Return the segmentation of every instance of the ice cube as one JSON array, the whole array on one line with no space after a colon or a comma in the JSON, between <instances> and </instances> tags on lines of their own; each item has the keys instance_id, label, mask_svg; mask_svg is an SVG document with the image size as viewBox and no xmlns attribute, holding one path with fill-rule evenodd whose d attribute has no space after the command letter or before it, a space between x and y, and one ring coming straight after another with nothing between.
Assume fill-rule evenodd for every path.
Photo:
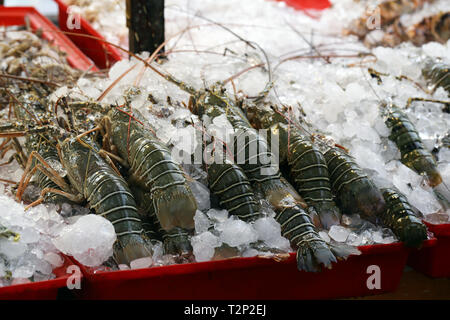
<instances>
[{"instance_id":1,"label":"ice cube","mask_svg":"<svg viewBox=\"0 0 450 320\"><path fill-rule=\"evenodd\" d=\"M12 277L15 278L28 278L32 277L35 270L35 267L31 265L25 265L17 268L12 272Z\"/></svg>"},{"instance_id":2,"label":"ice cube","mask_svg":"<svg viewBox=\"0 0 450 320\"><path fill-rule=\"evenodd\" d=\"M20 256L26 251L27 247L28 246L24 243L20 242L15 242L5 239L0 239L0 254L2 254L6 256L8 260L11 260Z\"/></svg>"},{"instance_id":3,"label":"ice cube","mask_svg":"<svg viewBox=\"0 0 450 320\"><path fill-rule=\"evenodd\" d=\"M119 264L118 266L119 270L129 270L130 268L128 265L124 264Z\"/></svg>"},{"instance_id":4,"label":"ice cube","mask_svg":"<svg viewBox=\"0 0 450 320\"><path fill-rule=\"evenodd\" d=\"M208 231L208 230L211 225L211 223L207 216L201 211L199 210L197 210L195 215L194 218L195 228L195 232L198 234Z\"/></svg>"},{"instance_id":5,"label":"ice cube","mask_svg":"<svg viewBox=\"0 0 450 320\"><path fill-rule=\"evenodd\" d=\"M246 245L256 241L258 238L257 232L253 229L251 225L241 220L237 219L230 219L217 226L217 230L221 231L220 236L220 240L228 245L233 247L237 246Z\"/></svg>"},{"instance_id":6,"label":"ice cube","mask_svg":"<svg viewBox=\"0 0 450 320\"><path fill-rule=\"evenodd\" d=\"M85 265L93 267L99 265L108 259L112 254L112 249L113 245L116 240L116 234L113 226L111 222L100 216L92 214L80 217L73 225L68 225L61 231L60 235L53 240L54 245L63 253L73 256L76 260Z\"/></svg>"},{"instance_id":7,"label":"ice cube","mask_svg":"<svg viewBox=\"0 0 450 320\"><path fill-rule=\"evenodd\" d=\"M328 233L329 237L334 240L338 242L345 242L347 239L350 233L350 231L346 228L341 226L335 225L333 225L330 229Z\"/></svg>"},{"instance_id":8,"label":"ice cube","mask_svg":"<svg viewBox=\"0 0 450 320\"><path fill-rule=\"evenodd\" d=\"M351 232L348 236L347 240L346 241L347 244L353 246L358 246L362 245L363 239L363 237L354 232Z\"/></svg>"},{"instance_id":9,"label":"ice cube","mask_svg":"<svg viewBox=\"0 0 450 320\"><path fill-rule=\"evenodd\" d=\"M58 254L53 252L49 252L44 255L44 259L51 264L53 268L57 268L62 266L64 263L64 259Z\"/></svg>"},{"instance_id":10,"label":"ice cube","mask_svg":"<svg viewBox=\"0 0 450 320\"><path fill-rule=\"evenodd\" d=\"M257 220L253 223L253 227L256 232L259 240L263 241L269 248L276 248L281 249L287 252L290 248L289 240L281 236L281 227L279 223L272 217L264 217Z\"/></svg>"},{"instance_id":11,"label":"ice cube","mask_svg":"<svg viewBox=\"0 0 450 320\"><path fill-rule=\"evenodd\" d=\"M142 258L136 259L130 262L130 268L133 269L138 269L147 268L151 266L153 261L151 257L146 257Z\"/></svg>"},{"instance_id":12,"label":"ice cube","mask_svg":"<svg viewBox=\"0 0 450 320\"><path fill-rule=\"evenodd\" d=\"M425 215L438 212L441 208L441 206L436 198L432 192L432 188L423 188L420 186L416 186L412 192L408 196L408 201L421 212Z\"/></svg>"},{"instance_id":13,"label":"ice cube","mask_svg":"<svg viewBox=\"0 0 450 320\"><path fill-rule=\"evenodd\" d=\"M322 239L326 242L329 243L331 241L330 237L329 237L327 232L323 231L320 231L319 234Z\"/></svg>"},{"instance_id":14,"label":"ice cube","mask_svg":"<svg viewBox=\"0 0 450 320\"><path fill-rule=\"evenodd\" d=\"M189 183L189 185L193 193L200 211L205 211L209 210L211 206L210 201L210 193L208 188L203 184L197 181L193 181Z\"/></svg>"},{"instance_id":15,"label":"ice cube","mask_svg":"<svg viewBox=\"0 0 450 320\"><path fill-rule=\"evenodd\" d=\"M259 251L253 248L249 248L245 250L242 254L243 257L253 257L259 255Z\"/></svg>"},{"instance_id":16,"label":"ice cube","mask_svg":"<svg viewBox=\"0 0 450 320\"><path fill-rule=\"evenodd\" d=\"M228 217L228 211L224 209L222 210L211 208L212 209L208 210L207 214L209 218L217 222L224 222Z\"/></svg>"},{"instance_id":17,"label":"ice cube","mask_svg":"<svg viewBox=\"0 0 450 320\"><path fill-rule=\"evenodd\" d=\"M208 231L192 237L191 240L194 255L197 262L207 261L211 260L214 255L215 248L220 246L222 243L219 238L211 233Z\"/></svg>"},{"instance_id":18,"label":"ice cube","mask_svg":"<svg viewBox=\"0 0 450 320\"><path fill-rule=\"evenodd\" d=\"M28 227L24 227L20 232L20 241L24 243L34 243L39 241L40 237L40 233L36 230L32 228Z\"/></svg>"}]
</instances>

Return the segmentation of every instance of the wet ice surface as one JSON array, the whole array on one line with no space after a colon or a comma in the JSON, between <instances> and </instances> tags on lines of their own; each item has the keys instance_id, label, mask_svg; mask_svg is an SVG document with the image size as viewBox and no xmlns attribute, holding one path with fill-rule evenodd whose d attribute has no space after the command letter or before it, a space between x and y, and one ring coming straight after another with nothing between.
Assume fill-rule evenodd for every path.
<instances>
[{"instance_id":1,"label":"wet ice surface","mask_svg":"<svg viewBox=\"0 0 450 320\"><path fill-rule=\"evenodd\" d=\"M334 141L348 148L358 163L379 187L395 187L405 194L408 200L426 216L443 222L446 215L424 178L400 163L400 153L394 143L388 139L389 133L381 113L381 100L390 100L404 109L409 97L417 97L448 100L445 90L439 89L431 94L419 89L428 87L420 75L425 55L446 60L450 55L450 44L429 43L418 49L407 42L396 48L377 47L371 51L376 60L368 56L363 60L357 57L331 58L331 65L320 59L286 59L301 54L310 56L316 53L305 40L312 41L321 55L354 55L369 50L353 37L341 38L341 30L364 11L364 5L348 1L333 1L333 8L322 12L313 12L307 15L287 7L283 3L259 0L244 2L237 1L196 1L167 3L166 16L166 51L170 51L169 60L157 67L196 88L203 88L217 81L226 79L252 66L266 63L266 58L261 50L246 45L224 29L192 15L192 11L222 24L244 38L258 44L263 49L269 60L276 91L272 90L267 98L274 103L293 106L293 116L300 116L299 103L306 114L306 121L312 123L317 131L332 137ZM218 141L230 142L231 126L224 116L199 119L184 108L181 102L187 103L189 95L148 69L136 83L144 65L135 59L118 62L109 70L109 78L95 82L80 80L79 85L85 95L95 98L126 70L136 65L110 92L103 101L107 103L123 103L123 92L133 83L139 86L141 92L130 104L142 113L156 129L156 136L180 154L191 158L199 146L195 143L195 134L205 133L207 142ZM268 245L281 250L289 250L287 240L277 236L278 230L268 222L245 223L227 215L226 211L214 208L203 191L204 175L191 171L203 184L193 184L193 191L201 207L195 216L196 235L191 239L197 261L212 259L222 245L233 246L242 255L249 256L261 253L255 243L269 241ZM443 113L439 104L415 101L405 112L416 127L427 149L431 151L448 130L450 119L449 114ZM325 240L357 245L394 242L397 238L385 229L362 222L358 229L345 224L320 233ZM267 69L255 68L233 79L234 88L229 81L225 87L230 95L240 92L253 97L265 87L268 77ZM449 150L442 147L438 154L439 166L445 182L449 179ZM381 76L382 83L378 84L360 64L385 74ZM204 25L189 30L181 36L170 38L189 26ZM265 238L257 232L262 229L273 233ZM288 23L305 35L303 39L289 27ZM146 100L150 93L157 103ZM150 55L144 52L141 57L145 59ZM200 128L200 119L207 128ZM410 79L397 80L401 75ZM438 7L446 1L436 1ZM173 105L166 104L168 96ZM241 10L228 10L237 6ZM268 27L266 21L272 21Z\"/></svg>"},{"instance_id":2,"label":"wet ice surface","mask_svg":"<svg viewBox=\"0 0 450 320\"><path fill-rule=\"evenodd\" d=\"M0 196L0 224L19 235L19 239L13 239L12 237L0 239L0 274L2 286L33 281L41 281L55 278L52 270L63 265L64 261L60 251L55 247L52 241L54 237L58 234L65 224L63 219L56 211L54 207L50 206L40 205L24 212L24 206L16 202L9 196L2 194Z\"/></svg>"},{"instance_id":3,"label":"wet ice surface","mask_svg":"<svg viewBox=\"0 0 450 320\"><path fill-rule=\"evenodd\" d=\"M0 193L0 225L18 234L17 239L0 237L0 270L1 286L16 284L49 280L56 278L52 270L64 266L65 260L62 253L75 257L82 263L89 265L100 265L112 255L112 243L108 238L103 229L109 229L109 238L116 239L112 224L104 218L97 216L83 225L79 225L93 215L80 217L90 211L80 206L65 204L60 208L54 205L39 205L25 211L25 205L14 200L9 186L5 187L2 183L2 189Z\"/></svg>"},{"instance_id":4,"label":"wet ice surface","mask_svg":"<svg viewBox=\"0 0 450 320\"><path fill-rule=\"evenodd\" d=\"M78 261L84 265L92 267L100 265L112 255L112 251L113 245L116 240L116 236L114 228L111 222L100 216L92 214L81 217L74 223L65 227L53 241L54 245L63 253L71 255Z\"/></svg>"},{"instance_id":5,"label":"wet ice surface","mask_svg":"<svg viewBox=\"0 0 450 320\"><path fill-rule=\"evenodd\" d=\"M156 67L173 75L198 89L233 76L246 69L267 62L263 52L244 43L223 28L196 17L192 13L208 17L261 46L269 59L277 95L273 89L268 96L270 101L293 106L295 116L300 115L299 102L306 114L306 120L340 144L345 146L380 188L394 186L404 193L410 202L425 214L425 219L438 223L450 222L422 177L400 163L400 154L394 144L388 140L389 130L380 114L379 99L391 99L402 108L410 97L420 97L447 100L447 93L441 88L431 95L422 91L410 80L399 81L394 77L405 76L427 88L421 76L421 55L447 60L450 54L450 44L430 43L419 49L406 43L396 48L374 48L372 52L376 59L365 58L364 65L389 75L381 76L382 84L371 78L365 69L357 66L362 62L360 58L332 58L332 65L318 58L287 59L300 54L311 56L317 55L305 41L312 41L321 55L357 54L368 50L353 37L341 38L340 30L363 12L364 6L349 0L333 1L333 8L322 13L312 12L306 15L278 2L258 0L246 1L191 0L187 1L166 1L166 52L170 52L169 60ZM182 139L199 133L199 119L183 107L181 102L188 103L188 94L158 76L150 70L146 70L140 81L136 81L144 66L135 59L120 61L110 69L107 79L95 81L80 78L78 93L71 92L72 96L95 99L125 71L136 65L113 89L104 99L104 103L124 103L123 94L134 82L142 91L131 101L132 107L144 114L148 122L156 127L156 134L164 143L190 157L199 146ZM205 185L205 172L193 166L183 165L189 176L195 180L190 184L200 207L195 216L195 234L191 240L196 261L208 261L224 255L224 250L234 249L227 255L255 256L275 252L292 251L286 238L281 237L279 224L274 221L272 211L254 222L246 223L213 206ZM344 243L356 246L397 241L391 232L354 217L345 216L341 225L319 233L326 242ZM449 128L449 115L441 112L441 106L431 103L415 102L406 112L417 128L427 148L431 150ZM25 238L17 243L0 243L0 250L6 250L11 260L18 259L14 254L26 255L29 246L33 246L31 253L48 264L35 267L34 278L41 276L41 270L48 272L49 266L60 263L53 253L58 254L50 238L58 235L68 225L51 222L47 227L50 234L40 247L34 232L24 233ZM265 87L268 77L267 64L265 70L256 67L233 80L237 94L256 95ZM161 243L152 247L153 256L132 262L131 268L176 264L175 257L165 254ZM224 116L205 120L207 135L228 143L231 126ZM441 148L438 154L440 170L447 184L450 176L450 155L448 149ZM19 181L22 174L16 163L1 168L2 178ZM29 263L14 268L17 276L28 276L33 268ZM74 225L79 218L69 205L61 209ZM107 249L102 254L103 259L91 261L88 250L85 263L92 264L107 258ZM229 81L225 87L230 95L236 94L232 85ZM67 88L60 88L53 99L67 93ZM304 34L303 39L288 26L287 22ZM126 270L131 266L121 265L112 268ZM111 16L115 24L124 20ZM178 33L190 26L193 28L182 34ZM150 55L144 52L141 57L145 59ZM166 103L169 96L174 105ZM151 103L150 94L157 102Z\"/></svg>"}]
</instances>

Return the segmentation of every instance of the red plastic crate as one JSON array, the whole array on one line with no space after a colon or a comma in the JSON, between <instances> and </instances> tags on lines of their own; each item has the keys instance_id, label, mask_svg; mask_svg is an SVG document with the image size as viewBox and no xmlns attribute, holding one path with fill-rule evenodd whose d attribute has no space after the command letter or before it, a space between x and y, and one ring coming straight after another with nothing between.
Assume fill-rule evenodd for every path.
<instances>
[{"instance_id":1,"label":"red plastic crate","mask_svg":"<svg viewBox=\"0 0 450 320\"><path fill-rule=\"evenodd\" d=\"M89 57L93 60L98 67L103 69L111 67L116 62L121 60L123 55L118 49L98 39L104 39L104 37L99 33L82 17L80 19L80 29L69 29L67 25L67 20L69 16L68 7L62 0L55 0L59 9L59 26L61 30L65 31L67 36ZM83 37L83 35L88 35L96 38Z\"/></svg>"},{"instance_id":2,"label":"red plastic crate","mask_svg":"<svg viewBox=\"0 0 450 320\"><path fill-rule=\"evenodd\" d=\"M450 224L442 224L438 225L429 223L425 221L424 222L427 226L429 231L432 232L437 239L436 244L432 246L424 246L423 249L412 251L408 260L408 265L421 272L431 277L437 278L444 277L450 277Z\"/></svg>"},{"instance_id":3,"label":"red plastic crate","mask_svg":"<svg viewBox=\"0 0 450 320\"><path fill-rule=\"evenodd\" d=\"M54 300L57 298L58 290L59 289L67 286L67 281L71 274L66 273L68 266L75 264L69 259L64 256L64 265L53 270L56 277L55 279L29 283L12 285L0 288L0 300ZM83 275L80 273L80 282Z\"/></svg>"},{"instance_id":4,"label":"red plastic crate","mask_svg":"<svg viewBox=\"0 0 450 320\"><path fill-rule=\"evenodd\" d=\"M299 272L296 266L295 253L290 254L288 260L280 261L258 257L241 258L148 268L144 269L115 271L94 273L93 269L80 266L84 276L83 288L79 293L79 299L153 299L157 300L178 299L204 299L208 300L229 299L325 299L364 296L395 291L398 285L410 251L401 243L360 246L362 254L334 264L332 269L316 273ZM367 280L371 275L366 268L374 264L380 268L381 289L371 289L367 288Z\"/></svg>"},{"instance_id":5,"label":"red plastic crate","mask_svg":"<svg viewBox=\"0 0 450 320\"><path fill-rule=\"evenodd\" d=\"M51 42L63 51L67 53L67 58L68 62L72 67L83 70L91 69L93 71L98 70L93 64L91 60L84 56L82 52L47 19L32 7L6 7L0 6L0 26L24 25L27 18L33 31L41 28L43 32L43 38ZM68 266L74 264L70 259L64 257L64 266L53 270L56 278L51 280L22 284L13 285L0 288L0 300L5 300L56 299L59 288L66 287L67 280L71 275L66 273Z\"/></svg>"},{"instance_id":6,"label":"red plastic crate","mask_svg":"<svg viewBox=\"0 0 450 320\"><path fill-rule=\"evenodd\" d=\"M82 70L87 70L91 67L91 70L97 70L93 62L84 55L53 23L43 16L33 7L6 7L0 6L0 26L21 25L25 24L27 18L33 30L42 29L43 33L43 38L51 42L63 51L67 53L67 59L69 64L73 67Z\"/></svg>"}]
</instances>

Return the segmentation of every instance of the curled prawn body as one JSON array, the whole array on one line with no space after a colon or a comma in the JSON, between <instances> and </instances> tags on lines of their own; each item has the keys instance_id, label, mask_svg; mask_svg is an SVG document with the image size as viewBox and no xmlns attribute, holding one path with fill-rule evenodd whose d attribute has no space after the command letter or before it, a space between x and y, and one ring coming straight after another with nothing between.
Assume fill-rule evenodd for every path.
<instances>
[{"instance_id":1,"label":"curled prawn body","mask_svg":"<svg viewBox=\"0 0 450 320\"><path fill-rule=\"evenodd\" d=\"M155 212L162 228L167 231L177 227L185 229L194 229L194 217L197 207L194 195L188 185L183 171L180 165L173 160L171 152L148 131L144 130L143 126L132 119L128 114L115 108L110 110L108 116L111 121L111 137L119 155L127 162L130 183L135 184L151 195ZM134 111L135 116L139 114Z\"/></svg>"},{"instance_id":2,"label":"curled prawn body","mask_svg":"<svg viewBox=\"0 0 450 320\"><path fill-rule=\"evenodd\" d=\"M117 241L114 248L114 255L118 263L125 263L129 264L133 260L150 255L151 253L148 247L147 239L143 233L142 222L137 211L135 199L125 180L114 171L98 153L90 143L80 143L80 141L74 138L67 138L61 144L60 153L62 162L67 172L68 177L74 189L86 199L91 209L95 210L96 214L100 215L108 220L113 224L117 237Z\"/></svg>"},{"instance_id":3,"label":"curled prawn body","mask_svg":"<svg viewBox=\"0 0 450 320\"><path fill-rule=\"evenodd\" d=\"M191 103L191 111L200 117L205 115L212 119L221 115L225 115L235 130L234 139L233 151L236 164L242 168L250 182L258 186L272 205L279 208L283 207L282 203L288 201L293 201L303 207L307 207L304 201L291 185L282 177L277 162L274 167L270 162L265 160L275 159L268 145L267 140L260 136L257 131L253 128L240 108L221 91L216 91L210 90L200 95L200 99L196 98L194 104Z\"/></svg>"},{"instance_id":4,"label":"curled prawn body","mask_svg":"<svg viewBox=\"0 0 450 320\"><path fill-rule=\"evenodd\" d=\"M212 118L222 115L226 116L236 132L234 136L234 156L236 160L236 164L240 166L254 187L262 192L276 213L276 220L281 224L282 235L289 239L291 243L297 250L297 269L312 272L320 271L322 267L331 268L332 264L339 257L346 257L356 251L345 248L335 248L327 245L317 232L316 228L312 221L308 210L314 211L313 207L306 209L306 205L301 197L287 181L282 177L277 162L275 166L260 161L264 157L272 156L267 140L260 136L247 119L242 110L220 90L209 90L192 99L190 105L191 111L201 117L206 115ZM250 153L251 143L257 144L256 154Z\"/></svg>"},{"instance_id":5,"label":"curled prawn body","mask_svg":"<svg viewBox=\"0 0 450 320\"><path fill-rule=\"evenodd\" d=\"M131 187L132 192L135 197L138 208L138 212L140 212L144 230L145 233L151 242L162 241L164 245L165 252L171 254L176 254L187 257L192 254L193 250L190 241L192 235L190 231L177 227L172 228L169 232L162 228L157 216L153 203L153 200L150 194L144 192L143 189L135 185Z\"/></svg>"},{"instance_id":6,"label":"curled prawn body","mask_svg":"<svg viewBox=\"0 0 450 320\"><path fill-rule=\"evenodd\" d=\"M264 128L270 130L269 138L277 137L279 140L279 158L281 164L287 164L292 178L299 193L309 206L314 207L320 218L322 226L327 229L334 225L339 224L341 215L340 211L335 203L332 195L327 163L321 151L314 145L312 141L301 134L299 129L294 125L288 122L285 117L280 114L286 110L278 112L275 111L274 107L265 105L247 107L246 112L250 121L255 128Z\"/></svg>"},{"instance_id":7,"label":"curled prawn body","mask_svg":"<svg viewBox=\"0 0 450 320\"><path fill-rule=\"evenodd\" d=\"M331 186L333 191L336 196L337 202L342 211L347 214L360 214L363 218L375 222L377 217L385 210L385 201L380 191L375 185L357 164L351 156L341 149L336 147L331 147L323 154L327 163L330 176Z\"/></svg>"},{"instance_id":8,"label":"curled prawn body","mask_svg":"<svg viewBox=\"0 0 450 320\"><path fill-rule=\"evenodd\" d=\"M437 166L435 160L430 152L426 150L415 127L404 112L402 112L396 105L386 106L387 110L385 123L391 131L389 138L391 140L396 144L401 154L401 162L405 165L419 174L425 175L427 178L430 186L435 187L442 183L442 178L437 169Z\"/></svg>"},{"instance_id":9,"label":"curled prawn body","mask_svg":"<svg viewBox=\"0 0 450 320\"><path fill-rule=\"evenodd\" d=\"M409 247L420 247L423 241L427 239L427 227L416 217L412 207L408 202L405 196L397 190L389 188L380 189L386 202L386 211L381 216L382 223L386 226L392 229L395 234Z\"/></svg>"},{"instance_id":10,"label":"curled prawn body","mask_svg":"<svg viewBox=\"0 0 450 320\"><path fill-rule=\"evenodd\" d=\"M237 216L244 221L249 221L257 219L261 215L260 208L250 183L242 169L237 165L229 160L225 159L223 164L214 162L207 166L208 181L211 192L218 197L220 206L228 210L229 213Z\"/></svg>"}]
</instances>

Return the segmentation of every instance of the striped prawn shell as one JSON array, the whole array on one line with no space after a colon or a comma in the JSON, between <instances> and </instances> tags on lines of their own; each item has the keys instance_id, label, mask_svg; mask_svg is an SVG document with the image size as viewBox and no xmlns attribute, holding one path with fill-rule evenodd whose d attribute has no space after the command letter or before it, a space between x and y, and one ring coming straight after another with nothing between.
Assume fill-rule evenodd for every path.
<instances>
[{"instance_id":1,"label":"striped prawn shell","mask_svg":"<svg viewBox=\"0 0 450 320\"><path fill-rule=\"evenodd\" d=\"M117 174L104 160L96 151L93 146L89 147L81 144L74 138L69 138L64 141L61 146L61 160L68 174L69 179L72 185L87 201L90 208L94 210L97 214L107 219L113 224L117 237L117 244L119 250L129 247L139 246L137 250L131 253L130 259L126 259L128 263L134 258L138 258L149 254L149 252L145 252L145 245L146 239L142 232L144 232L141 219L137 211L136 203L132 193L124 179Z\"/></svg>"},{"instance_id":2,"label":"striped prawn shell","mask_svg":"<svg viewBox=\"0 0 450 320\"><path fill-rule=\"evenodd\" d=\"M163 230L156 214L157 209L154 205L151 195L146 193L140 188L134 185L131 189L135 197L138 207L138 211L141 215L142 223L145 233L151 242L163 241L166 253L173 254L184 254L192 252L192 248L190 242L191 233L188 230L176 227L169 231Z\"/></svg>"},{"instance_id":3,"label":"striped prawn shell","mask_svg":"<svg viewBox=\"0 0 450 320\"><path fill-rule=\"evenodd\" d=\"M26 144L28 151L37 151L44 160L49 163L60 163L60 160L56 150L52 145L42 139L37 145L30 142L27 136L27 142ZM46 188L50 188L58 190L62 189L56 184L46 175L39 170L35 174L36 179L38 187L42 190ZM58 194L50 193L50 192L45 195L45 202L61 203L69 201L64 197ZM33 162L33 166L38 162L34 158ZM33 139L39 138L38 136L30 138Z\"/></svg>"},{"instance_id":4,"label":"striped prawn shell","mask_svg":"<svg viewBox=\"0 0 450 320\"><path fill-rule=\"evenodd\" d=\"M130 183L135 183L151 196L158 219L163 229L168 231L175 227L193 229L194 225L193 217L197 209L197 205L193 194L187 183L184 172L179 164L173 160L171 152L157 138L147 131L138 123L127 115L113 108L110 113L113 141L121 157L126 160L129 165L129 173Z\"/></svg>"},{"instance_id":5,"label":"striped prawn shell","mask_svg":"<svg viewBox=\"0 0 450 320\"><path fill-rule=\"evenodd\" d=\"M227 160L222 165L214 162L207 167L208 181L211 192L218 197L220 206L228 210L229 213L237 216L244 221L250 221L260 217L260 208L255 196L249 180L247 178L243 170L237 165Z\"/></svg>"},{"instance_id":6,"label":"striped prawn shell","mask_svg":"<svg viewBox=\"0 0 450 320\"><path fill-rule=\"evenodd\" d=\"M331 147L324 154L328 167L332 190L336 196L337 202L342 212L348 214L361 214L364 218L375 221L377 216L384 210L385 202L381 192L363 171L351 156L342 150L336 147Z\"/></svg>"},{"instance_id":7,"label":"striped prawn shell","mask_svg":"<svg viewBox=\"0 0 450 320\"><path fill-rule=\"evenodd\" d=\"M395 234L408 246L415 247L419 247L423 241L427 239L427 227L416 217L412 207L402 193L397 190L389 188L380 189L386 202L386 209L381 218L382 223L386 226L392 229Z\"/></svg>"},{"instance_id":8,"label":"striped prawn shell","mask_svg":"<svg viewBox=\"0 0 450 320\"><path fill-rule=\"evenodd\" d=\"M316 230L315 226L311 221L309 214L305 212L305 210L296 204L295 206L289 206L277 211L275 219L280 223L282 236L288 238L291 244L297 251L296 257L298 270L303 270L309 272L315 272L319 271L324 267L331 268L332 263L337 261L336 257L344 257L349 256L345 249L340 252L335 250L326 243L320 236Z\"/></svg>"},{"instance_id":9,"label":"striped prawn shell","mask_svg":"<svg viewBox=\"0 0 450 320\"><path fill-rule=\"evenodd\" d=\"M234 143L235 157L237 164L241 166L248 178L250 182L269 185L271 184L278 185L281 175L277 163L275 169L267 159L275 159L266 140L261 137L255 129L246 127L239 127L234 137ZM254 154L253 151L257 151Z\"/></svg>"},{"instance_id":10,"label":"striped prawn shell","mask_svg":"<svg viewBox=\"0 0 450 320\"><path fill-rule=\"evenodd\" d=\"M164 234L164 230L159 223L151 196L147 194L140 188L134 185L130 186L131 191L134 196L136 202L137 208L141 218L144 232L151 241L156 240L162 240L162 235Z\"/></svg>"},{"instance_id":11,"label":"striped prawn shell","mask_svg":"<svg viewBox=\"0 0 450 320\"><path fill-rule=\"evenodd\" d=\"M249 181L263 192L266 197L273 206L277 208L281 208L283 202L294 202L304 207L307 207L303 200L295 190L282 176L277 163L273 163L273 159L276 159L269 146L267 140L259 135L258 131L253 129L242 111L225 98L223 96L220 101L227 101L226 108L219 105L207 104L201 108L205 114L212 118L225 114L235 131L233 138L233 149L235 163L242 168Z\"/></svg>"},{"instance_id":12,"label":"striped prawn shell","mask_svg":"<svg viewBox=\"0 0 450 320\"><path fill-rule=\"evenodd\" d=\"M296 247L299 247L305 243L307 243L315 241L324 243L324 241L318 234L307 212L302 208L296 205L297 206L286 207L278 211L275 218L280 224L281 228L281 232L282 236L290 240L291 244Z\"/></svg>"},{"instance_id":13,"label":"striped prawn shell","mask_svg":"<svg viewBox=\"0 0 450 320\"><path fill-rule=\"evenodd\" d=\"M424 174L428 179L431 186L437 186L443 181L437 169L436 163L432 155L425 147L415 127L405 113L403 113L396 105L391 105L387 106L388 110L385 122L387 126L391 131L389 138L391 140L396 144L401 154L401 162L405 165L419 174Z\"/></svg>"},{"instance_id":14,"label":"striped prawn shell","mask_svg":"<svg viewBox=\"0 0 450 320\"><path fill-rule=\"evenodd\" d=\"M298 191L307 204L315 208L321 219L323 226L328 229L332 224L339 224L341 215L339 210L335 203L332 192L327 163L322 152L315 147L312 142L306 139L300 135L295 133L295 128L291 133L289 144L289 152L287 157L291 175L294 181Z\"/></svg>"},{"instance_id":15,"label":"striped prawn shell","mask_svg":"<svg viewBox=\"0 0 450 320\"><path fill-rule=\"evenodd\" d=\"M251 183L259 188L276 212L276 219L282 226L282 234L290 240L291 244L297 248L297 266L299 270L318 271L318 265L322 264L328 267L337 259L326 244L320 237L315 228L308 213L303 209L306 205L294 189L282 176L277 164L266 163L260 159L267 159L273 156L266 140L258 134L256 130L252 128L244 113L226 96L215 94L211 94L208 98L197 102L194 108L199 116L207 115L211 118L225 114L235 130L233 151L234 149L235 163L241 167ZM249 149L252 143L256 147L256 152L251 154Z\"/></svg>"},{"instance_id":16,"label":"striped prawn shell","mask_svg":"<svg viewBox=\"0 0 450 320\"><path fill-rule=\"evenodd\" d=\"M425 67L421 70L423 75L429 82L437 87L441 87L446 90L450 96L450 65L440 62L435 61L429 57L425 62Z\"/></svg>"}]
</instances>

